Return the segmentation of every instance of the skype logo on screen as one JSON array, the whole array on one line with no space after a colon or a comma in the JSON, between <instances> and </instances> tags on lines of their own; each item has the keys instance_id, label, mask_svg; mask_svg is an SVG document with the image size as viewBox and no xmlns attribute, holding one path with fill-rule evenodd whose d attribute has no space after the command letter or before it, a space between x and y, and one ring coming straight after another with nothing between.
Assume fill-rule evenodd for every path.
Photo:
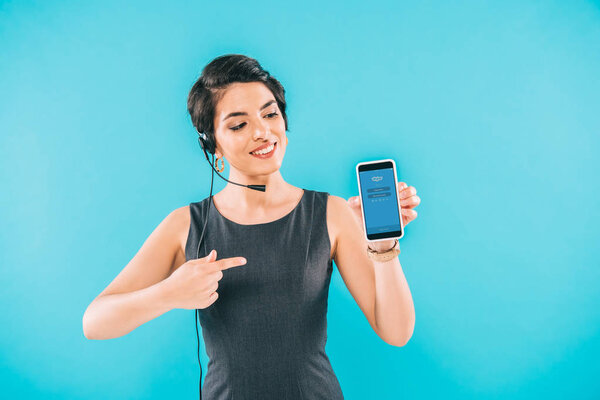
<instances>
[{"instance_id":1,"label":"skype logo on screen","mask_svg":"<svg viewBox=\"0 0 600 400\"><path fill-rule=\"evenodd\" d=\"M370 179L375 182L379 182L379 181L383 180L383 177L381 176L375 176Z\"/></svg>"}]
</instances>

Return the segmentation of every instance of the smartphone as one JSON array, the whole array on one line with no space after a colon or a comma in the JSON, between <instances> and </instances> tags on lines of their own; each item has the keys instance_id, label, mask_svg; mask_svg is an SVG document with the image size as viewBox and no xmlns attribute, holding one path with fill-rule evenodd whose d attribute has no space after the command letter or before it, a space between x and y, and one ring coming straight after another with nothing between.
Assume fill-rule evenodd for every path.
<instances>
[{"instance_id":1,"label":"smartphone","mask_svg":"<svg viewBox=\"0 0 600 400\"><path fill-rule=\"evenodd\" d=\"M363 220L363 227L367 241L377 241L402 238L404 232L400 202L398 195L396 166L394 160L390 159L357 163L356 169Z\"/></svg>"}]
</instances>

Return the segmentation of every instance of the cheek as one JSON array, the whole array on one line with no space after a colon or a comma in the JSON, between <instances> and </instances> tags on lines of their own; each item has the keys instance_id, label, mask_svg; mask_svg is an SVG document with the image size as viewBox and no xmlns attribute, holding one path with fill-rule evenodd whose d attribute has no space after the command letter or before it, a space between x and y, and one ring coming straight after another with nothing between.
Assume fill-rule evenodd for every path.
<instances>
[{"instance_id":1,"label":"cheek","mask_svg":"<svg viewBox=\"0 0 600 400\"><path fill-rule=\"evenodd\" d=\"M279 131L285 131L285 122L282 117L273 122L273 127Z\"/></svg>"}]
</instances>

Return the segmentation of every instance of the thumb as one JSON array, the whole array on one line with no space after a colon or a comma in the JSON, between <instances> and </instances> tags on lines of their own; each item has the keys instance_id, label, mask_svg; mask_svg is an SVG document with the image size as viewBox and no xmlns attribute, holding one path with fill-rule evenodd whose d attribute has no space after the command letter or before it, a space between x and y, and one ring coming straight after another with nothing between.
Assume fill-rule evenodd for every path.
<instances>
[{"instance_id":1,"label":"thumb","mask_svg":"<svg viewBox=\"0 0 600 400\"><path fill-rule=\"evenodd\" d=\"M358 206L360 202L359 203L359 198L358 196L354 196L354 197L349 198L349 204L353 207L354 207Z\"/></svg>"},{"instance_id":2,"label":"thumb","mask_svg":"<svg viewBox=\"0 0 600 400\"><path fill-rule=\"evenodd\" d=\"M216 259L216 251L214 248L207 256L203 258L203 261L210 262L215 261Z\"/></svg>"}]
</instances>

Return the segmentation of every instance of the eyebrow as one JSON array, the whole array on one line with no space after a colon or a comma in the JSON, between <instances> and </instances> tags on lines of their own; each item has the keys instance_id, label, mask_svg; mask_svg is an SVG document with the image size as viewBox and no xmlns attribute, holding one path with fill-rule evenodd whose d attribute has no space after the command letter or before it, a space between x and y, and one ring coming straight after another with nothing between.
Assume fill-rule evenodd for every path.
<instances>
[{"instance_id":1,"label":"eyebrow","mask_svg":"<svg viewBox=\"0 0 600 400\"><path fill-rule=\"evenodd\" d=\"M249 115L245 112L232 112L225 117L224 116L223 121L231 117L235 116L244 115ZM261 107L260 110L262 110L269 106L270 104L275 103L275 100L270 100Z\"/></svg>"}]
</instances>

